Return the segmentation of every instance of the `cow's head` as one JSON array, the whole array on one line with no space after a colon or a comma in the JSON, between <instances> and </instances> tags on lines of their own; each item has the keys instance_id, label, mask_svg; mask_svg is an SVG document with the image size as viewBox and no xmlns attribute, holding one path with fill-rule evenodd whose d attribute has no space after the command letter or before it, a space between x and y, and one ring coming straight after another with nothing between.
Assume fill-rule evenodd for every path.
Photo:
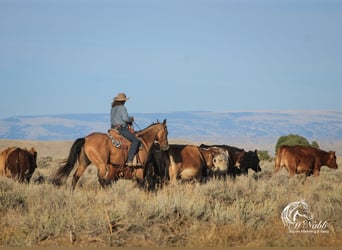
<instances>
[{"instance_id":1,"label":"cow's head","mask_svg":"<svg viewBox=\"0 0 342 250\"><path fill-rule=\"evenodd\" d=\"M336 159L336 156L335 151L329 151L329 157L327 162L327 166L331 168L337 169L338 167Z\"/></svg>"},{"instance_id":2,"label":"cow's head","mask_svg":"<svg viewBox=\"0 0 342 250\"><path fill-rule=\"evenodd\" d=\"M26 163L27 168L24 173L24 180L27 182L29 182L33 174L33 173L37 167L37 152L35 148L33 147L29 150L28 151L25 147L25 152L28 156L28 160L27 165Z\"/></svg>"},{"instance_id":3,"label":"cow's head","mask_svg":"<svg viewBox=\"0 0 342 250\"><path fill-rule=\"evenodd\" d=\"M248 171L249 167L250 168L256 172L260 172L261 170L260 163L259 165L260 160L257 153L257 150L254 151L242 152L241 152L235 164L235 168L236 167L243 171Z\"/></svg>"},{"instance_id":4,"label":"cow's head","mask_svg":"<svg viewBox=\"0 0 342 250\"><path fill-rule=\"evenodd\" d=\"M229 163L229 157L228 152L220 148L216 147L211 147L212 152L213 150L212 166L211 168L214 172L218 172L223 173L227 172Z\"/></svg>"},{"instance_id":5,"label":"cow's head","mask_svg":"<svg viewBox=\"0 0 342 250\"><path fill-rule=\"evenodd\" d=\"M28 150L31 154L32 155L35 162L37 161L37 152L35 148L33 147L32 146L30 150Z\"/></svg>"}]
</instances>

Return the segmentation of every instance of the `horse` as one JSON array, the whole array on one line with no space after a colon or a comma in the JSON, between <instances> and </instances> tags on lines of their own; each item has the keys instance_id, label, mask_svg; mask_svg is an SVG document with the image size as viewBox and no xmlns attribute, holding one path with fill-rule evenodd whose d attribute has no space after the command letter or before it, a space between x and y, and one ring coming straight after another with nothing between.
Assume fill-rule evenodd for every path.
<instances>
[{"instance_id":1,"label":"horse","mask_svg":"<svg viewBox=\"0 0 342 250\"><path fill-rule=\"evenodd\" d=\"M137 153L137 158L139 158L142 164L142 168L132 168L125 165L127 158L127 150L113 145L112 139L109 134L98 132L93 132L85 137L76 139L71 148L66 162L63 166L59 168L55 175L52 179L52 183L56 185L61 185L65 179L69 176L74 167L77 160L78 160L78 166L73 176L72 185L72 190L74 190L79 179L83 174L88 166L92 163L97 167L98 173L98 180L102 187L103 187L122 177L130 179L136 178L138 181L143 182L144 177L144 167L148 157L151 146L155 142L159 144L162 150L167 150L169 146L167 137L168 132L165 119L163 123L157 122L152 124L146 128L136 132L134 132L141 141L142 146ZM130 142L123 137L120 138L123 144L130 146Z\"/></svg>"},{"instance_id":2,"label":"horse","mask_svg":"<svg viewBox=\"0 0 342 250\"><path fill-rule=\"evenodd\" d=\"M20 183L24 182L29 183L34 171L37 167L37 152L33 146L30 150L14 147L2 152L7 152L4 166L4 170L2 171L2 175L11 178L20 182Z\"/></svg>"}]
</instances>

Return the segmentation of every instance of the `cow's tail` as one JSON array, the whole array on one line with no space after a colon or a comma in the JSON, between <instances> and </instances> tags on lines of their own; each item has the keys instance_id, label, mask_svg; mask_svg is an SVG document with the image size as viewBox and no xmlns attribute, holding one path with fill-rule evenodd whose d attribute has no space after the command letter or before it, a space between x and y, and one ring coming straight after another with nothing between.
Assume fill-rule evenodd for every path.
<instances>
[{"instance_id":1,"label":"cow's tail","mask_svg":"<svg viewBox=\"0 0 342 250\"><path fill-rule=\"evenodd\" d=\"M59 186L64 182L62 180L66 179L70 174L74 167L80 153L83 147L85 142L85 138L78 138L73 144L70 150L68 158L63 166L60 167L57 171L55 175L52 180L52 184Z\"/></svg>"},{"instance_id":2,"label":"cow's tail","mask_svg":"<svg viewBox=\"0 0 342 250\"><path fill-rule=\"evenodd\" d=\"M280 149L279 147L276 155L275 164L275 173L279 171L281 167L281 163L282 153L281 147Z\"/></svg>"}]
</instances>

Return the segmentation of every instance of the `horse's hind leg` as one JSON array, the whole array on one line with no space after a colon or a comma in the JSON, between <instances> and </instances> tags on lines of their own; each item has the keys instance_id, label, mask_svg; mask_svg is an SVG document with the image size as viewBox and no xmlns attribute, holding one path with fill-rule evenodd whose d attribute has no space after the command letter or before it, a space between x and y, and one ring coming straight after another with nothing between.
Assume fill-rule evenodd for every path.
<instances>
[{"instance_id":1,"label":"horse's hind leg","mask_svg":"<svg viewBox=\"0 0 342 250\"><path fill-rule=\"evenodd\" d=\"M73 176L72 185L72 190L74 190L77 183L80 177L82 176L85 171L87 167L88 166L83 165L80 164L77 168Z\"/></svg>"},{"instance_id":2,"label":"horse's hind leg","mask_svg":"<svg viewBox=\"0 0 342 250\"><path fill-rule=\"evenodd\" d=\"M72 190L74 190L77 183L79 179L83 174L88 166L90 165L90 161L89 160L86 156L83 149L82 150L79 157L79 164L73 176L72 185Z\"/></svg>"},{"instance_id":3,"label":"horse's hind leg","mask_svg":"<svg viewBox=\"0 0 342 250\"><path fill-rule=\"evenodd\" d=\"M116 179L112 176L117 174L113 174L113 166L109 164L103 163L97 163L98 169L98 180L102 187L103 188L104 188L110 184L111 184L112 180Z\"/></svg>"}]
</instances>

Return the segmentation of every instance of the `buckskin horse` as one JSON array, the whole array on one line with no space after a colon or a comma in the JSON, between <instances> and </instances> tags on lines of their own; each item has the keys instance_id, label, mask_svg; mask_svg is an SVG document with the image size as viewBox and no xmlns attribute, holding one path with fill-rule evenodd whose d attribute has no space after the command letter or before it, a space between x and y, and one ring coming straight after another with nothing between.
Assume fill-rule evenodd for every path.
<instances>
[{"instance_id":1,"label":"buckskin horse","mask_svg":"<svg viewBox=\"0 0 342 250\"><path fill-rule=\"evenodd\" d=\"M107 133L94 132L83 138L79 138L72 144L66 164L59 168L53 178L52 183L56 185L61 185L65 179L69 176L74 167L78 158L78 166L73 176L72 185L72 190L74 190L79 179L83 174L88 166L92 163L98 168L98 179L102 187L119 178L118 174L126 175L126 178L132 178L134 177L142 181L144 177L144 166L148 156L151 147L153 143L157 142L162 150L167 150L169 146L167 137L168 133L165 119L163 123L157 122L140 131L135 132L136 136L141 140L142 148L138 151L138 156L142 164L142 168L136 169L125 166L125 163L127 159L127 151L124 150L113 145L112 140ZM125 140L125 144L130 146L130 142L121 136L121 140Z\"/></svg>"}]
</instances>

